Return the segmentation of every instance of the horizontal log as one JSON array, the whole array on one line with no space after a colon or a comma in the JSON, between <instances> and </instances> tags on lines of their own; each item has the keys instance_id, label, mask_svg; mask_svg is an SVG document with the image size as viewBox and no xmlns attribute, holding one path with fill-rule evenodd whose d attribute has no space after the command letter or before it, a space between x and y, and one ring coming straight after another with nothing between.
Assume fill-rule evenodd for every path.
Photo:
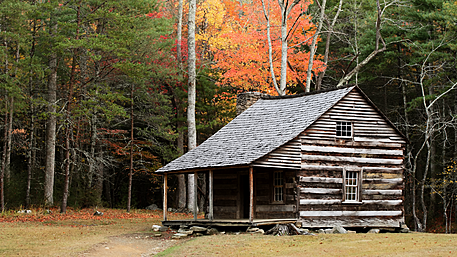
<instances>
[{"instance_id":1,"label":"horizontal log","mask_svg":"<svg viewBox=\"0 0 457 257\"><path fill-rule=\"evenodd\" d=\"M337 205L342 203L342 199L300 199L300 205ZM363 200L362 203L364 205L380 205L393 206L400 205L404 202L401 200Z\"/></svg>"},{"instance_id":2,"label":"horizontal log","mask_svg":"<svg viewBox=\"0 0 457 257\"><path fill-rule=\"evenodd\" d=\"M383 228L388 227L395 228L399 228L404 221L403 215L399 217L395 218L382 219L384 218L372 218L362 217L358 218L350 217L338 217L330 219L326 218L322 218L314 217L311 218L301 217L298 221L302 223L302 227L311 228L333 227L338 225L344 227L374 227Z\"/></svg>"},{"instance_id":3,"label":"horizontal log","mask_svg":"<svg viewBox=\"0 0 457 257\"><path fill-rule=\"evenodd\" d=\"M303 217L347 217L351 216L358 217L367 217L388 216L399 216L403 214L403 212L401 211L300 211L300 216Z\"/></svg>"},{"instance_id":4,"label":"horizontal log","mask_svg":"<svg viewBox=\"0 0 457 257\"><path fill-rule=\"evenodd\" d=\"M368 117L358 116L354 117L353 115L338 115L334 114L330 115L328 114L325 116L321 117L322 119L337 120L342 120L356 122L375 122L380 121L380 119L376 117L366 116Z\"/></svg>"},{"instance_id":5,"label":"horizontal log","mask_svg":"<svg viewBox=\"0 0 457 257\"><path fill-rule=\"evenodd\" d=\"M214 196L214 201L221 200L232 200L236 201L237 199L237 195L223 194L224 195L220 195Z\"/></svg>"},{"instance_id":6,"label":"horizontal log","mask_svg":"<svg viewBox=\"0 0 457 257\"><path fill-rule=\"evenodd\" d=\"M340 156L334 156L312 155L302 155L302 160L307 161L323 161L344 162L360 163L367 164L373 164L394 165L399 165L403 163L403 159L393 159L371 158L352 157Z\"/></svg>"},{"instance_id":7,"label":"horizontal log","mask_svg":"<svg viewBox=\"0 0 457 257\"><path fill-rule=\"evenodd\" d=\"M402 190L362 190L362 194L369 195L402 195Z\"/></svg>"},{"instance_id":8,"label":"horizontal log","mask_svg":"<svg viewBox=\"0 0 457 257\"><path fill-rule=\"evenodd\" d=\"M294 205L257 205L256 208L256 212L293 212L296 210L296 206Z\"/></svg>"},{"instance_id":9,"label":"horizontal log","mask_svg":"<svg viewBox=\"0 0 457 257\"><path fill-rule=\"evenodd\" d=\"M282 149L280 150L275 150L275 151L268 154L268 156L274 156L283 157L296 158L300 156L301 154L300 147L297 148L293 150L295 151L290 150L286 150L288 151Z\"/></svg>"},{"instance_id":10,"label":"horizontal log","mask_svg":"<svg viewBox=\"0 0 457 257\"><path fill-rule=\"evenodd\" d=\"M213 183L215 184L217 188L214 189L217 190L224 190L237 189L238 186L236 185L239 183L227 183L225 184L221 183Z\"/></svg>"},{"instance_id":11,"label":"horizontal log","mask_svg":"<svg viewBox=\"0 0 457 257\"><path fill-rule=\"evenodd\" d=\"M368 172L364 170L363 177L365 179L403 179L403 174L401 173L390 173L372 172Z\"/></svg>"},{"instance_id":12,"label":"horizontal log","mask_svg":"<svg viewBox=\"0 0 457 257\"><path fill-rule=\"evenodd\" d=\"M336 106L328 111L328 114L332 115L333 114L353 115L377 116L376 117L382 118L381 117L378 112L377 112L373 109L365 109L353 108L349 108L340 106Z\"/></svg>"},{"instance_id":13,"label":"horizontal log","mask_svg":"<svg viewBox=\"0 0 457 257\"><path fill-rule=\"evenodd\" d=\"M270 195L266 196L262 196L256 195L256 201L258 202L262 201L270 203L269 202L271 201L271 197Z\"/></svg>"},{"instance_id":14,"label":"horizontal log","mask_svg":"<svg viewBox=\"0 0 457 257\"><path fill-rule=\"evenodd\" d=\"M394 137L387 137L380 139L379 138L375 139L371 137L364 137L354 136L353 139L356 142L370 141L382 143L399 143L404 144L406 143L403 138L398 137L392 138Z\"/></svg>"},{"instance_id":15,"label":"horizontal log","mask_svg":"<svg viewBox=\"0 0 457 257\"><path fill-rule=\"evenodd\" d=\"M403 189L403 185L402 183L388 184L384 184L366 183L362 183L362 189L365 190L399 190Z\"/></svg>"},{"instance_id":16,"label":"horizontal log","mask_svg":"<svg viewBox=\"0 0 457 257\"><path fill-rule=\"evenodd\" d=\"M300 182L309 183L334 183L341 184L343 183L343 179L341 178L336 178L318 177L300 177L299 180Z\"/></svg>"},{"instance_id":17,"label":"horizontal log","mask_svg":"<svg viewBox=\"0 0 457 257\"><path fill-rule=\"evenodd\" d=\"M374 167L358 166L352 165L345 165L344 168L349 171L359 171L364 170L364 177L371 178L403 178L403 168ZM302 170L307 171L333 171L335 172L343 170L343 166L337 166L317 165L307 164L305 163L301 165Z\"/></svg>"},{"instance_id":18,"label":"horizontal log","mask_svg":"<svg viewBox=\"0 0 457 257\"><path fill-rule=\"evenodd\" d=\"M320 194L340 194L342 193L342 189L326 188L300 188L300 193Z\"/></svg>"},{"instance_id":19,"label":"horizontal log","mask_svg":"<svg viewBox=\"0 0 457 257\"><path fill-rule=\"evenodd\" d=\"M258 167L272 168L285 169L300 169L300 164L291 164L277 163L269 162L257 161L253 163L253 166Z\"/></svg>"},{"instance_id":20,"label":"horizontal log","mask_svg":"<svg viewBox=\"0 0 457 257\"><path fill-rule=\"evenodd\" d=\"M283 155L277 154L268 154L268 155L262 158L261 159L261 160L266 161L286 162L291 162L293 163L300 162L301 158L301 154L293 155L287 155L281 154ZM300 153L299 151L298 153Z\"/></svg>"},{"instance_id":21,"label":"horizontal log","mask_svg":"<svg viewBox=\"0 0 457 257\"><path fill-rule=\"evenodd\" d=\"M364 167L364 172L374 172L391 173L401 173L403 172L403 168L396 168L378 167Z\"/></svg>"},{"instance_id":22,"label":"horizontal log","mask_svg":"<svg viewBox=\"0 0 457 257\"><path fill-rule=\"evenodd\" d=\"M301 148L302 151L315 152L336 153L357 154L362 154L383 155L390 155L403 156L403 150L393 150L375 149L353 148L332 147L318 146L306 145L302 145Z\"/></svg>"},{"instance_id":23,"label":"horizontal log","mask_svg":"<svg viewBox=\"0 0 457 257\"><path fill-rule=\"evenodd\" d=\"M364 178L362 182L363 183L371 183L380 184L384 183L389 184L399 184L403 182L403 179L401 178L386 179L376 178Z\"/></svg>"},{"instance_id":24,"label":"horizontal log","mask_svg":"<svg viewBox=\"0 0 457 257\"><path fill-rule=\"evenodd\" d=\"M237 206L214 206L213 209L214 207L214 212L225 212L236 213L238 209L238 207Z\"/></svg>"},{"instance_id":25,"label":"horizontal log","mask_svg":"<svg viewBox=\"0 0 457 257\"><path fill-rule=\"evenodd\" d=\"M375 147L396 148L401 149L403 148L402 144L391 142L393 143L386 143L378 141L357 142L352 141L344 143L341 143L333 140L327 141L329 140L308 140L301 138L301 140L302 144L319 145L333 145L342 146L363 147ZM301 133L300 138L302 135Z\"/></svg>"},{"instance_id":26,"label":"horizontal log","mask_svg":"<svg viewBox=\"0 0 457 257\"><path fill-rule=\"evenodd\" d=\"M326 205L341 204L342 200L340 199L300 199L300 205Z\"/></svg>"},{"instance_id":27,"label":"horizontal log","mask_svg":"<svg viewBox=\"0 0 457 257\"><path fill-rule=\"evenodd\" d=\"M401 205L403 202L403 200L363 200L362 202L363 204L372 205L387 205L391 206L392 205L396 206L397 205Z\"/></svg>"},{"instance_id":28,"label":"horizontal log","mask_svg":"<svg viewBox=\"0 0 457 257\"><path fill-rule=\"evenodd\" d=\"M214 172L214 179L237 179L237 174L235 173L220 173Z\"/></svg>"},{"instance_id":29,"label":"horizontal log","mask_svg":"<svg viewBox=\"0 0 457 257\"><path fill-rule=\"evenodd\" d=\"M301 167L302 170L317 170L334 171L342 171L343 169L343 167L339 166L334 166L318 165L314 165L302 164Z\"/></svg>"}]
</instances>

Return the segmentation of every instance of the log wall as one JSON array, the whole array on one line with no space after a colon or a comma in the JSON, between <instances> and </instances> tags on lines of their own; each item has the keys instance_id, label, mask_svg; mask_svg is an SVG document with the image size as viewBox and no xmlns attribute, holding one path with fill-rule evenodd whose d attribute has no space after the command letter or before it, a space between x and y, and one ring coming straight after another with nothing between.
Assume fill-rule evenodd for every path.
<instances>
[{"instance_id":1,"label":"log wall","mask_svg":"<svg viewBox=\"0 0 457 257\"><path fill-rule=\"evenodd\" d=\"M301 142L301 169L298 175L299 213L300 219L305 227L330 227L337 224L349 227L400 227L399 223L404 221L403 214L403 153L405 142L403 138L381 114L357 91L353 90L298 137ZM359 171L362 176L361 201L356 203L343 203L343 168L347 171ZM336 137L336 121L348 121L353 123L353 134L351 138Z\"/></svg>"},{"instance_id":2,"label":"log wall","mask_svg":"<svg viewBox=\"0 0 457 257\"><path fill-rule=\"evenodd\" d=\"M237 170L223 170L221 171L214 172L213 176L213 210L215 219L237 219L240 217L239 204L239 191L238 187L239 183L239 176Z\"/></svg>"},{"instance_id":3,"label":"log wall","mask_svg":"<svg viewBox=\"0 0 457 257\"><path fill-rule=\"evenodd\" d=\"M292 140L279 148L266 155L265 157L261 158L254 163L254 166L259 167L269 167L281 169L300 169L301 165L301 142L299 138L294 138L296 139Z\"/></svg>"},{"instance_id":4,"label":"log wall","mask_svg":"<svg viewBox=\"0 0 457 257\"><path fill-rule=\"evenodd\" d=\"M276 218L274 219L296 218L297 211L296 206L297 201L295 177L296 177L296 170L283 170L284 184L284 201L281 203L274 203L273 198L274 187L273 184L273 176L275 169L270 169L254 168L255 194L255 219L269 219Z\"/></svg>"}]
</instances>

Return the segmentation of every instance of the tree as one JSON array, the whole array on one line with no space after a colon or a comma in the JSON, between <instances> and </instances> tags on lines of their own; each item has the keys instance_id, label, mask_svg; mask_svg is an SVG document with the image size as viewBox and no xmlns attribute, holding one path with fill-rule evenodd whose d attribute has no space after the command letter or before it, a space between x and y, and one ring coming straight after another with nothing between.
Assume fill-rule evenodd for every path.
<instances>
[{"instance_id":1,"label":"tree","mask_svg":"<svg viewBox=\"0 0 457 257\"><path fill-rule=\"evenodd\" d=\"M54 190L55 157L56 139L56 132L57 120L56 115L57 93L57 55L56 42L55 40L58 26L56 18L54 13L50 13L49 33L51 41L51 49L48 62L49 62L48 87L48 106L47 113L48 113L46 129L46 159L45 172L44 195L45 205L50 206L54 205L54 197L53 199ZM56 8L56 0L52 4L51 8Z\"/></svg>"},{"instance_id":2,"label":"tree","mask_svg":"<svg viewBox=\"0 0 457 257\"><path fill-rule=\"evenodd\" d=\"M258 90L269 93L284 94L286 85L290 87L303 85L302 81L306 76L309 58L309 54L306 50L311 43L311 39L314 34L313 25L310 21L310 16L305 14L310 3L306 1L296 1L286 8L286 2L281 6L272 4L266 1L262 2L256 1L249 3L237 5L229 1L223 2L225 7L222 18L213 20L207 19L207 27L217 31L217 34L207 41L214 60L213 68L217 71L221 79L220 84L234 87L244 90ZM316 74L324 69L319 55L313 63L313 68ZM277 85L277 90L274 84L275 79L280 81ZM281 10L286 10L285 17ZM293 24L288 28L289 23Z\"/></svg>"},{"instance_id":3,"label":"tree","mask_svg":"<svg viewBox=\"0 0 457 257\"><path fill-rule=\"evenodd\" d=\"M188 100L187 112L188 134L188 150L190 151L196 147L197 138L196 137L195 111L196 89L196 59L195 36L195 26L196 0L190 0L189 4L188 33ZM196 193L194 189L194 175L189 173L188 178L188 192L187 196L188 204L188 209L194 211L194 206L193 201Z\"/></svg>"}]
</instances>

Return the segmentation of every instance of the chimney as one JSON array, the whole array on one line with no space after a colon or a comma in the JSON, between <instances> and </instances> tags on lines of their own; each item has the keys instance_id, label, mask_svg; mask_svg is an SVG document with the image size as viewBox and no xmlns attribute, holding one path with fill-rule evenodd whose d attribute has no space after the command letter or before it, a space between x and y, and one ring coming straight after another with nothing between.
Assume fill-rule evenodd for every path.
<instances>
[{"instance_id":1,"label":"chimney","mask_svg":"<svg viewBox=\"0 0 457 257\"><path fill-rule=\"evenodd\" d=\"M241 93L237 95L236 109L237 115L238 116L256 102L263 96L267 96L269 94L266 94L258 92L244 92L246 93Z\"/></svg>"}]
</instances>

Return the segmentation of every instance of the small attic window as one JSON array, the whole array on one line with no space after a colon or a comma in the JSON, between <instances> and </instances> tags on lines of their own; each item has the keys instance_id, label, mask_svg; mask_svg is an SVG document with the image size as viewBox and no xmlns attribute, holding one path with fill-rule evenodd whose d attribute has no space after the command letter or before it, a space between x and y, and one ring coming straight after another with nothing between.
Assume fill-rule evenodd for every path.
<instances>
[{"instance_id":1,"label":"small attic window","mask_svg":"<svg viewBox=\"0 0 457 257\"><path fill-rule=\"evenodd\" d=\"M352 137L352 122L348 122L338 121L336 123L336 136L339 137Z\"/></svg>"}]
</instances>

